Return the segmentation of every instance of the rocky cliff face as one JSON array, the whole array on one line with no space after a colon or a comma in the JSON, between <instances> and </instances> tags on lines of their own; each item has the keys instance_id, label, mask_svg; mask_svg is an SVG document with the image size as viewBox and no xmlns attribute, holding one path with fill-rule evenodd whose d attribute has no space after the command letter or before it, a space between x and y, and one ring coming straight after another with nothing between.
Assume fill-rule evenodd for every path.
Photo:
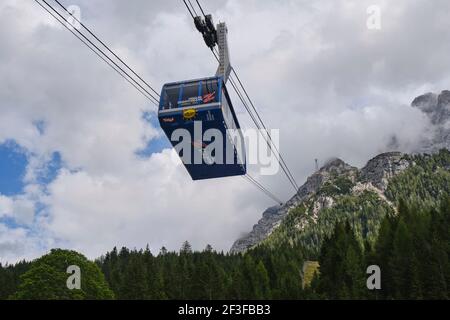
<instances>
[{"instance_id":1,"label":"rocky cliff face","mask_svg":"<svg viewBox=\"0 0 450 320\"><path fill-rule=\"evenodd\" d=\"M369 161L367 165L361 170L347 164L338 158L330 161L317 172L308 178L305 184L301 186L297 194L282 206L274 207L270 208L264 212L263 216L253 228L251 232L234 243L230 251L234 253L242 252L256 245L268 237L278 226L291 209L295 208L304 201L314 195L329 181L334 177L338 176L342 177L344 176L354 183L358 182L361 187L377 189L381 194L386 187L388 179L403 171L409 166L409 162L403 159L401 153L395 152L380 155ZM313 215L318 215L321 209L329 207L334 204L332 198L324 196L319 196L315 204Z\"/></svg>"},{"instance_id":2,"label":"rocky cliff face","mask_svg":"<svg viewBox=\"0 0 450 320\"><path fill-rule=\"evenodd\" d=\"M360 179L362 183L369 183L378 189L383 192L386 190L388 183L389 179L390 179L404 170L409 167L410 163L403 158L403 154L399 152L391 152L376 156L376 157L369 161L365 167L361 169L360 175Z\"/></svg>"},{"instance_id":3,"label":"rocky cliff face","mask_svg":"<svg viewBox=\"0 0 450 320\"><path fill-rule=\"evenodd\" d=\"M296 207L311 195L318 191L321 186L327 181L328 181L332 173L342 174L354 171L355 173L357 169L348 165L340 159L333 159L326 164L322 169L308 178L305 184L301 186L297 194L282 206L271 207L264 212L262 218L254 226L252 231L245 236L237 240L233 245L230 252L234 253L241 252L257 244L269 236L274 229L278 227L283 218L288 214L289 210Z\"/></svg>"},{"instance_id":4,"label":"rocky cliff face","mask_svg":"<svg viewBox=\"0 0 450 320\"><path fill-rule=\"evenodd\" d=\"M333 175L345 176L351 180L355 185L352 192L360 192L366 190L374 192L387 201L384 195L389 179L407 169L411 164L398 152L391 152L378 155L367 163L365 167L360 170L347 164L339 159L330 160L325 166L308 178L306 182L292 198L285 205L270 208L265 211L262 218L258 222L250 233L235 242L231 248L231 252L241 252L256 245L268 237L280 224L283 219L288 215L289 211L314 195L327 183ZM441 149L450 149L450 91L443 91L439 94L428 93L414 99L412 107L420 109L431 120L430 137L424 137L420 144L421 146L416 153L434 153ZM321 209L333 206L333 198L321 195L316 198L314 205L313 216L319 215ZM306 219L303 223L309 223Z\"/></svg>"}]
</instances>

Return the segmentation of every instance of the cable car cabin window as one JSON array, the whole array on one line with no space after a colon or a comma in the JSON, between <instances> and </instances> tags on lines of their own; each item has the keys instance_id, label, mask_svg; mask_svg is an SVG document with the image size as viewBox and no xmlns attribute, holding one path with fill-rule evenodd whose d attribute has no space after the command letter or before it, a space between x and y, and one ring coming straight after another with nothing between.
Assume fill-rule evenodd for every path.
<instances>
[{"instance_id":1,"label":"cable car cabin window","mask_svg":"<svg viewBox=\"0 0 450 320\"><path fill-rule=\"evenodd\" d=\"M221 102L221 94L219 88L220 79L215 78L202 80L196 80L188 82L168 85L164 87L162 94L161 110L166 110L180 108L193 107L198 105Z\"/></svg>"},{"instance_id":2,"label":"cable car cabin window","mask_svg":"<svg viewBox=\"0 0 450 320\"><path fill-rule=\"evenodd\" d=\"M218 82L217 79L212 79L210 80L202 81L202 95L203 103L206 103L219 102L218 86Z\"/></svg>"},{"instance_id":3,"label":"cable car cabin window","mask_svg":"<svg viewBox=\"0 0 450 320\"><path fill-rule=\"evenodd\" d=\"M173 87L169 87L164 90L163 95L163 104L162 109L164 110L176 108L178 107L179 94L180 86L175 86Z\"/></svg>"},{"instance_id":4,"label":"cable car cabin window","mask_svg":"<svg viewBox=\"0 0 450 320\"><path fill-rule=\"evenodd\" d=\"M194 106L202 103L201 93L199 89L200 87L200 82L196 81L198 82L188 83L183 85L181 89L180 98L178 102L178 107L185 107Z\"/></svg>"}]
</instances>

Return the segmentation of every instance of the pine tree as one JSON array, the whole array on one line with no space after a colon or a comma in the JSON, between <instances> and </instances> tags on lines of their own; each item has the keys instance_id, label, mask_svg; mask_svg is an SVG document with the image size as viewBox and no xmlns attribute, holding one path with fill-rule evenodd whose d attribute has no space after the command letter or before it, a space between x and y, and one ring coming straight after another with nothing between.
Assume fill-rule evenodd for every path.
<instances>
[{"instance_id":1,"label":"pine tree","mask_svg":"<svg viewBox=\"0 0 450 320\"><path fill-rule=\"evenodd\" d=\"M410 281L411 281L409 289L409 294L408 298L418 300L423 299L422 283L420 275L420 263L418 258L417 257L415 252L413 252L410 261L411 264L410 269Z\"/></svg>"},{"instance_id":2,"label":"pine tree","mask_svg":"<svg viewBox=\"0 0 450 320\"><path fill-rule=\"evenodd\" d=\"M180 249L180 253L183 254L188 254L192 253L192 249L191 244L187 241L185 241L182 245Z\"/></svg>"},{"instance_id":3,"label":"pine tree","mask_svg":"<svg viewBox=\"0 0 450 320\"><path fill-rule=\"evenodd\" d=\"M382 222L379 234L377 241L375 245L375 253L374 264L378 265L382 271L381 284L381 288L380 297L385 299L389 299L393 298L394 292L394 283L393 277L390 266L390 260L392 256L393 246L394 233L395 223L396 225L395 219L389 217L385 217Z\"/></svg>"},{"instance_id":4,"label":"pine tree","mask_svg":"<svg viewBox=\"0 0 450 320\"><path fill-rule=\"evenodd\" d=\"M160 266L154 266L154 268L150 269L148 277L149 278L151 283L150 290L150 296L152 300L164 300L168 299L166 292L165 294L165 289L163 273Z\"/></svg>"},{"instance_id":5,"label":"pine tree","mask_svg":"<svg viewBox=\"0 0 450 320\"><path fill-rule=\"evenodd\" d=\"M259 299L271 299L271 294L269 277L266 269L262 261L261 262L260 260L256 266L255 273L255 285L257 286L257 290L256 291L258 296L254 298Z\"/></svg>"},{"instance_id":6,"label":"pine tree","mask_svg":"<svg viewBox=\"0 0 450 320\"><path fill-rule=\"evenodd\" d=\"M338 240L342 238L345 231L342 223L337 223L334 230L333 234L323 242L322 248L320 254L319 260L321 277L318 286L318 292L331 299L339 299L338 293L342 288L343 284L340 275L339 264L342 264L342 258L338 250Z\"/></svg>"},{"instance_id":7,"label":"pine tree","mask_svg":"<svg viewBox=\"0 0 450 320\"><path fill-rule=\"evenodd\" d=\"M150 294L148 288L148 281L146 269L142 258L142 254L133 253L130 258L124 270L122 286L120 289L120 298L133 300L138 299L146 299L150 298Z\"/></svg>"},{"instance_id":8,"label":"pine tree","mask_svg":"<svg viewBox=\"0 0 450 320\"><path fill-rule=\"evenodd\" d=\"M159 255L162 256L166 255L168 253L167 249L163 246L160 250L160 251Z\"/></svg>"},{"instance_id":9,"label":"pine tree","mask_svg":"<svg viewBox=\"0 0 450 320\"><path fill-rule=\"evenodd\" d=\"M413 249L412 242L412 238L404 219L401 217L395 232L393 244L392 258L390 261L389 267L392 271L393 279L393 286L395 289L394 298L400 299L409 295L409 286L411 282L411 268L410 270L411 261L410 256Z\"/></svg>"},{"instance_id":10,"label":"pine tree","mask_svg":"<svg viewBox=\"0 0 450 320\"><path fill-rule=\"evenodd\" d=\"M240 267L237 266L232 270L231 275L231 282L228 290L227 297L229 299L236 300L240 300L245 299L246 290L244 289L245 285L244 283L245 281L244 276L242 272Z\"/></svg>"}]
</instances>

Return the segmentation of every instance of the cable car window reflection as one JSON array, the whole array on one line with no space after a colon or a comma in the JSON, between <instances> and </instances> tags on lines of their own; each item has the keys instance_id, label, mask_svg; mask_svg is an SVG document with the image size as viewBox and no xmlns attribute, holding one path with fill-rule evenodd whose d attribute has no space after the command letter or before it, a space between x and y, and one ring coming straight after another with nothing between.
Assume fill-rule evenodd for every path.
<instances>
[{"instance_id":1,"label":"cable car window reflection","mask_svg":"<svg viewBox=\"0 0 450 320\"><path fill-rule=\"evenodd\" d=\"M199 82L195 82L193 83L183 84L182 95L181 99L179 102L179 107L185 107L198 104L201 103L201 99L199 89Z\"/></svg>"},{"instance_id":2,"label":"cable car window reflection","mask_svg":"<svg viewBox=\"0 0 450 320\"><path fill-rule=\"evenodd\" d=\"M180 86L176 86L174 87L170 87L165 89L162 97L164 102L163 108L164 110L176 108L178 107L178 103Z\"/></svg>"}]
</instances>

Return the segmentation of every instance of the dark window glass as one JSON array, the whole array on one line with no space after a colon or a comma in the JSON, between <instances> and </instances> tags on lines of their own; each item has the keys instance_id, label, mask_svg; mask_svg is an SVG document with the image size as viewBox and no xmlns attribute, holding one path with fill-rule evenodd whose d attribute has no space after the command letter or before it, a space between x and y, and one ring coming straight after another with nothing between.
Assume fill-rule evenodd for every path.
<instances>
[{"instance_id":1,"label":"dark window glass","mask_svg":"<svg viewBox=\"0 0 450 320\"><path fill-rule=\"evenodd\" d=\"M201 97L199 97L199 86L200 82L190 82L192 83L188 83L183 86L183 97L181 102L180 103L180 107L184 107L194 105L200 104L201 102Z\"/></svg>"},{"instance_id":2,"label":"dark window glass","mask_svg":"<svg viewBox=\"0 0 450 320\"><path fill-rule=\"evenodd\" d=\"M213 78L214 79L191 82L186 83L182 85L175 85L166 87L163 93L163 103L162 110L164 110L182 107L186 107L216 102L219 102L219 97L220 95L218 87L218 80ZM199 87L201 84L201 95L199 95ZM179 102L180 94L180 90L182 90L182 96Z\"/></svg>"},{"instance_id":3,"label":"dark window glass","mask_svg":"<svg viewBox=\"0 0 450 320\"><path fill-rule=\"evenodd\" d=\"M164 92L163 100L164 104L163 105L163 110L168 109L176 108L178 107L178 103L179 93L180 86L174 86L172 87L167 87Z\"/></svg>"}]
</instances>

